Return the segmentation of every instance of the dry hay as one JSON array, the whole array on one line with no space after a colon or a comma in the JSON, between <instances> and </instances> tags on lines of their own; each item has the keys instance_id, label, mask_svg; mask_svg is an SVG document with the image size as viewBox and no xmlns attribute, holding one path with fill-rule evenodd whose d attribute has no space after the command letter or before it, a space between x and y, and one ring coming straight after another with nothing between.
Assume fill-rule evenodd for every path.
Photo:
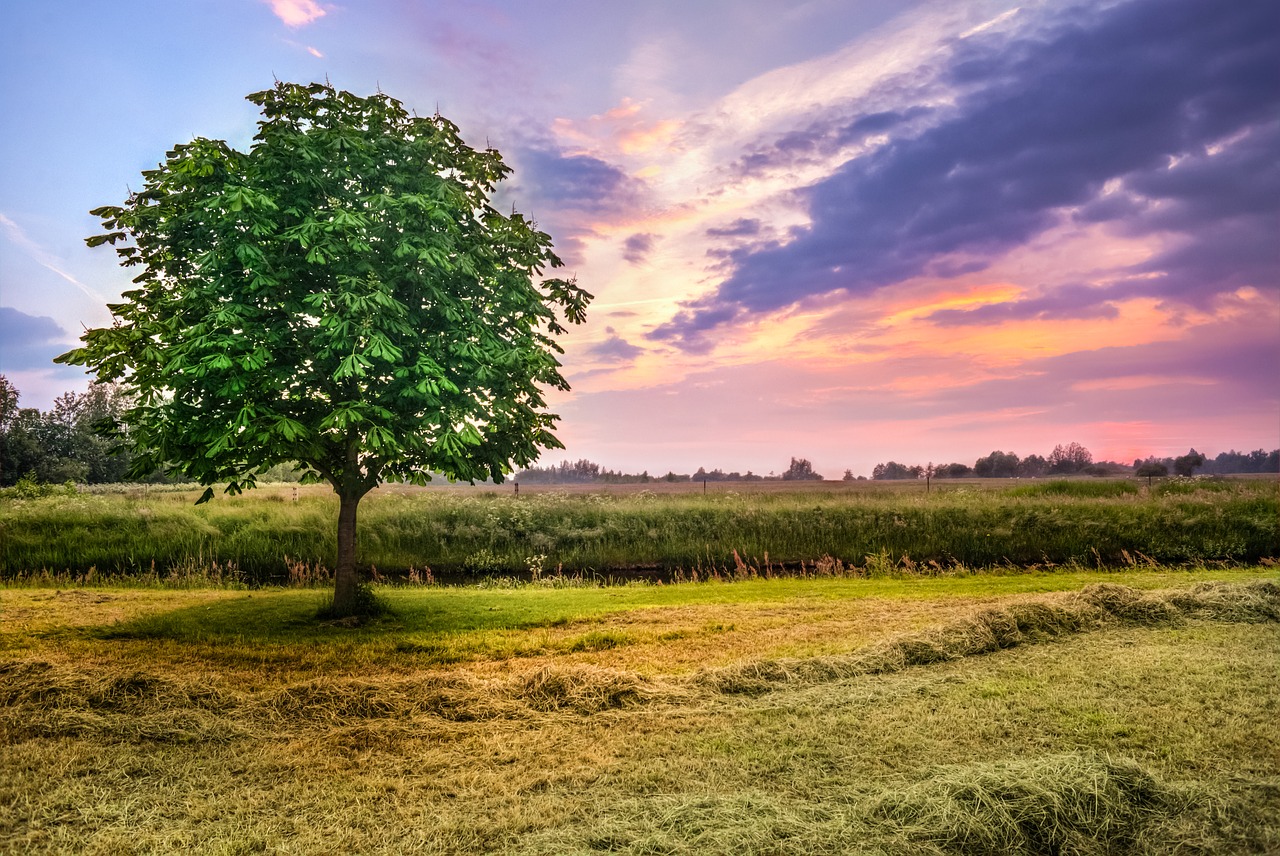
<instances>
[{"instance_id":1,"label":"dry hay","mask_svg":"<svg viewBox=\"0 0 1280 856\"><path fill-rule=\"evenodd\" d=\"M880 797L871 812L899 837L938 852L972 854L1045 854L1087 856L1134 851L1148 829L1179 811L1186 799L1162 784L1135 763L1101 756L1071 753L997 763L941 767L929 778L903 790Z\"/></svg>"},{"instance_id":2,"label":"dry hay","mask_svg":"<svg viewBox=\"0 0 1280 856\"><path fill-rule=\"evenodd\" d=\"M852 654L810 658L786 658L752 661L702 672L696 679L697 684L721 693L759 694L785 683L831 681L943 662L1028 644L1047 642L1065 635L1112 626L1156 626L1177 624L1187 618L1237 622L1280 621L1280 583L1256 581L1244 584L1218 582L1200 583L1191 589L1148 593L1128 587L1109 583L1094 584L1057 602L1032 602L981 611L971 618L930 631L898 637Z\"/></svg>"},{"instance_id":3,"label":"dry hay","mask_svg":"<svg viewBox=\"0 0 1280 856\"><path fill-rule=\"evenodd\" d=\"M509 697L538 711L569 711L581 714L593 714L608 710L639 705L660 700L674 700L674 688L647 679L634 673L585 666L563 667L548 666L530 674L514 677L505 683L504 688Z\"/></svg>"},{"instance_id":4,"label":"dry hay","mask_svg":"<svg viewBox=\"0 0 1280 856\"><path fill-rule=\"evenodd\" d=\"M761 694L786 684L821 683L959 659L1107 626L1172 624L1189 618L1247 622L1280 621L1280 585L1270 581L1244 584L1204 583L1185 591L1146 593L1113 584L1094 585L1054 602L1025 603L980 612L968 619L927 632L898 637L849 655L758 660L702 672L686 680L657 681L634 673L583 665L550 666L508 677L487 679L460 672L377 679L321 678L255 693L218 688L202 677L180 680L135 672L126 675L92 674L39 661L0 662L0 742L64 735L94 735L97 739L132 741L228 740L250 733L330 729L362 721L409 724L427 719L458 722L563 713L583 715L655 703L687 702L699 692Z\"/></svg>"},{"instance_id":5,"label":"dry hay","mask_svg":"<svg viewBox=\"0 0 1280 856\"><path fill-rule=\"evenodd\" d=\"M379 680L321 678L260 692L218 691L199 681L182 682L136 672L124 677L90 675L42 661L18 661L0 665L0 744L38 737L72 736L129 742L152 741L181 743L196 740L226 740L255 733L329 731L364 721L411 726L426 719L455 722L523 717L558 712L584 715L687 696L680 688L649 680L636 674L588 666L548 667L502 679L483 679L460 674L440 674Z\"/></svg>"}]
</instances>

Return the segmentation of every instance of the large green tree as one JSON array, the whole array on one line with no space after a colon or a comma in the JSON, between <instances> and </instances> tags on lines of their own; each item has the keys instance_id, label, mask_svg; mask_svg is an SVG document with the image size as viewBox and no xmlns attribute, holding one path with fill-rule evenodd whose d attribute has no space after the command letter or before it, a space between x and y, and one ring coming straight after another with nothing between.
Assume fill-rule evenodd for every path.
<instances>
[{"instance_id":1,"label":"large green tree","mask_svg":"<svg viewBox=\"0 0 1280 856\"><path fill-rule=\"evenodd\" d=\"M137 285L112 309L115 325L86 332L83 346L58 358L122 384L133 404L123 415L138 473L164 463L207 487L200 501L209 500L217 483L237 494L273 465L297 461L307 481L328 482L339 497L334 614L357 610L356 526L358 502L381 481L425 482L433 470L461 480L494 479L535 460L541 448L562 447L552 433L557 417L545 411L544 388L568 389L559 369L561 322L582 323L590 296L571 280L541 277L545 269L561 266L548 237L519 213L503 214L489 204L496 184L510 172L497 151L470 149L446 118L411 116L398 101L381 94L363 98L322 85L280 84L247 97L263 111L254 143L246 153L203 137L175 147L123 205L95 209L107 230L87 243L115 245L124 265L138 268Z\"/></svg>"}]
</instances>

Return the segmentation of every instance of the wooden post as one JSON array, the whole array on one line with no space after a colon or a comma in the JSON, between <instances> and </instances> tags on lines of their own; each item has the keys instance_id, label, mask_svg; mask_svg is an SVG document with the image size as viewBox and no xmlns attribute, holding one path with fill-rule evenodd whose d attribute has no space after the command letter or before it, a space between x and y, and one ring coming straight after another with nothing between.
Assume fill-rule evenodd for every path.
<instances>
[{"instance_id":1,"label":"wooden post","mask_svg":"<svg viewBox=\"0 0 1280 856\"><path fill-rule=\"evenodd\" d=\"M519 497L519 486L518 482L513 482L515 496Z\"/></svg>"}]
</instances>

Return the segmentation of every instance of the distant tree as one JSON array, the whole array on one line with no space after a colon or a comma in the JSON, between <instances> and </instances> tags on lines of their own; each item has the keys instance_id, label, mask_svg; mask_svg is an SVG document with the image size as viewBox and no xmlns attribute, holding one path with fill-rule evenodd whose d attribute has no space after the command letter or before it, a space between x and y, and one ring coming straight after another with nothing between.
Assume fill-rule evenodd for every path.
<instances>
[{"instance_id":1,"label":"distant tree","mask_svg":"<svg viewBox=\"0 0 1280 856\"><path fill-rule=\"evenodd\" d=\"M1036 478L1044 475L1049 469L1049 463L1045 458L1039 455L1033 454L1022 459L1017 466L1017 475L1021 477Z\"/></svg>"},{"instance_id":2,"label":"distant tree","mask_svg":"<svg viewBox=\"0 0 1280 856\"><path fill-rule=\"evenodd\" d=\"M847 482L856 480L850 469L846 469L843 476L842 480Z\"/></svg>"},{"instance_id":3,"label":"distant tree","mask_svg":"<svg viewBox=\"0 0 1280 856\"><path fill-rule=\"evenodd\" d=\"M877 464L873 469L872 480L890 480L919 479L925 470L920 465L909 466L892 461L885 463Z\"/></svg>"},{"instance_id":4,"label":"distant tree","mask_svg":"<svg viewBox=\"0 0 1280 856\"><path fill-rule=\"evenodd\" d=\"M789 468L782 475L782 479L788 481L823 480L822 476L814 472L811 463L807 459L791 457Z\"/></svg>"},{"instance_id":5,"label":"distant tree","mask_svg":"<svg viewBox=\"0 0 1280 856\"><path fill-rule=\"evenodd\" d=\"M1206 461L1203 469L1207 473L1219 474L1242 473L1273 473L1280 472L1280 449L1268 452L1262 448L1249 453L1242 453L1234 450L1220 453L1211 461Z\"/></svg>"},{"instance_id":6,"label":"distant tree","mask_svg":"<svg viewBox=\"0 0 1280 856\"><path fill-rule=\"evenodd\" d=\"M6 430L17 417L20 394L18 390L5 375L0 374L0 431Z\"/></svg>"},{"instance_id":7,"label":"distant tree","mask_svg":"<svg viewBox=\"0 0 1280 856\"><path fill-rule=\"evenodd\" d=\"M1205 456L1192 448L1186 455L1180 456L1174 459L1173 464L1174 471L1177 475L1187 477L1193 475L1194 471L1205 463Z\"/></svg>"},{"instance_id":8,"label":"distant tree","mask_svg":"<svg viewBox=\"0 0 1280 856\"><path fill-rule=\"evenodd\" d=\"M1164 462L1154 458L1149 458L1144 461L1135 461L1135 475L1139 477L1143 477L1147 478L1149 482L1153 477L1163 477L1168 475L1169 469Z\"/></svg>"},{"instance_id":9,"label":"distant tree","mask_svg":"<svg viewBox=\"0 0 1280 856\"><path fill-rule=\"evenodd\" d=\"M1073 442L1065 446L1057 445L1048 458L1049 472L1056 474L1071 474L1079 472L1094 462L1091 453L1079 443Z\"/></svg>"},{"instance_id":10,"label":"distant tree","mask_svg":"<svg viewBox=\"0 0 1280 856\"><path fill-rule=\"evenodd\" d=\"M973 470L975 476L983 478L1011 478L1017 475L1020 461L1016 453L994 451L987 456L976 461Z\"/></svg>"},{"instance_id":11,"label":"distant tree","mask_svg":"<svg viewBox=\"0 0 1280 856\"><path fill-rule=\"evenodd\" d=\"M557 359L561 322L582 323L591 296L566 279L536 280L546 268L560 266L548 237L520 214L503 215L488 202L496 184L510 172L495 149L472 150L446 118L413 116L388 95L360 97L320 84L280 84L247 97L264 113L248 153L202 137L175 147L124 205L95 209L106 230L87 243L117 245L123 263L142 272L113 312L115 325L86 332L83 346L58 358L120 383L133 402L124 414L137 473L165 463L207 487L201 501L211 499L215 483L238 494L277 464L296 460L306 481L330 483L339 501L333 614L352 615L361 605L356 567L356 519L359 500L382 481L425 482L433 471L464 480L502 480L514 465L529 465L541 449L561 446L551 432L558 418L545 411L545 388L568 389Z\"/></svg>"},{"instance_id":12,"label":"distant tree","mask_svg":"<svg viewBox=\"0 0 1280 856\"><path fill-rule=\"evenodd\" d=\"M967 465L960 463L951 463L938 466L936 472L938 478L961 478L969 476L973 474L972 468Z\"/></svg>"}]
</instances>

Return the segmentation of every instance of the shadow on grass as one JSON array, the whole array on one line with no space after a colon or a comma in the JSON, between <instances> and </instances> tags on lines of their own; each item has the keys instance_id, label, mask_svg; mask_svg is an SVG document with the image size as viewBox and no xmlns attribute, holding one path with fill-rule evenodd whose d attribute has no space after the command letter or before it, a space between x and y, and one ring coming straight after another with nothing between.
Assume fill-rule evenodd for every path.
<instances>
[{"instance_id":1,"label":"shadow on grass","mask_svg":"<svg viewBox=\"0 0 1280 856\"><path fill-rule=\"evenodd\" d=\"M622 604L601 598L520 596L506 591L461 593L447 590L424 592L381 592L378 596L384 607L381 614L356 621L327 619L321 614L332 598L331 592L316 590L241 593L84 630L90 637L107 640L160 640L188 643L340 644L390 642L409 636L441 636L465 632L513 630L560 626L618 609Z\"/></svg>"}]
</instances>

